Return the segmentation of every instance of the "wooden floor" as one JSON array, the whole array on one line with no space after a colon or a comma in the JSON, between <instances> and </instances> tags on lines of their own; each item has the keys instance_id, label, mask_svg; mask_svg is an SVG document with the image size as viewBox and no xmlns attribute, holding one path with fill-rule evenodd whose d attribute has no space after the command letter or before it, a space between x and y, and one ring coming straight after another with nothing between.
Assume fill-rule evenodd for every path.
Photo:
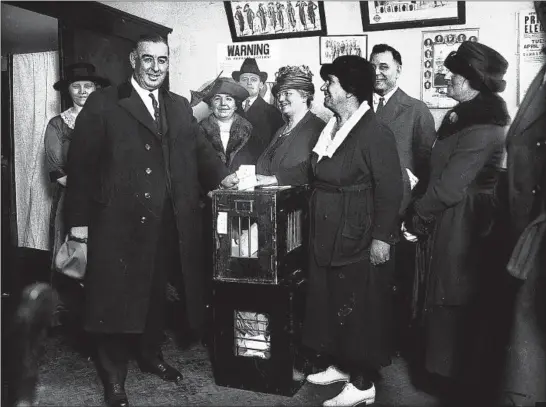
<instances>
[{"instance_id":1,"label":"wooden floor","mask_svg":"<svg viewBox=\"0 0 546 407\"><path fill-rule=\"evenodd\" d=\"M133 362L130 366L126 386L130 403L134 406L308 406L321 405L323 401L334 396L341 390L342 384L335 384L323 387L305 383L299 391L292 397L279 396L217 386L214 381L207 348L197 344L185 350L180 350L170 336L164 347L165 359L179 369L185 377L181 385L176 385L164 382L157 377L141 373ZM56 335L47 339L40 375L37 404L41 406L82 406L99 405L103 404L102 387L96 375L93 362L77 352L72 347L62 335ZM415 388L411 383L406 362L401 358L395 358L391 365L382 370L383 379L376 384L377 391L376 406L406 406L425 407L439 406L439 401L434 397Z\"/></svg>"}]
</instances>

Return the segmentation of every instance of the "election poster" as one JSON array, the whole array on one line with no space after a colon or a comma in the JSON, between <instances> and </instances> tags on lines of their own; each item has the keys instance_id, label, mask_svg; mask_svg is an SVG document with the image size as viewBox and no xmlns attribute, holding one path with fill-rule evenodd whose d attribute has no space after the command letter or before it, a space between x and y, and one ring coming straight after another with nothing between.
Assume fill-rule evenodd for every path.
<instances>
[{"instance_id":1,"label":"election poster","mask_svg":"<svg viewBox=\"0 0 546 407\"><path fill-rule=\"evenodd\" d=\"M447 96L447 83L446 79L447 69L443 64L450 52L457 51L462 42L467 41L478 41L479 33L478 29L458 29L456 30L447 30L423 32L422 42L421 46L422 50L421 83L421 100L426 103L429 108L453 108L457 102L453 99Z\"/></svg>"},{"instance_id":2,"label":"election poster","mask_svg":"<svg viewBox=\"0 0 546 407\"><path fill-rule=\"evenodd\" d=\"M314 74L313 79L317 92L322 83L319 74L319 56L310 59L308 53L301 52L301 48L297 39L288 41L274 41L239 43L226 43L218 44L217 51L217 74L221 74L222 77L232 77L232 72L240 70L243 63L246 58L252 58L256 59L259 70L267 73L267 79L264 87L261 92L261 96L269 103L274 103L274 98L270 91L275 81L275 74L282 66L289 65L305 65L309 67ZM316 40L318 47L318 37Z\"/></svg>"},{"instance_id":3,"label":"election poster","mask_svg":"<svg viewBox=\"0 0 546 407\"><path fill-rule=\"evenodd\" d=\"M546 60L545 54L541 51L546 44L544 28L540 22L534 10L526 10L518 13L518 74L519 78L518 83L518 104L521 103L530 84L537 73Z\"/></svg>"}]
</instances>

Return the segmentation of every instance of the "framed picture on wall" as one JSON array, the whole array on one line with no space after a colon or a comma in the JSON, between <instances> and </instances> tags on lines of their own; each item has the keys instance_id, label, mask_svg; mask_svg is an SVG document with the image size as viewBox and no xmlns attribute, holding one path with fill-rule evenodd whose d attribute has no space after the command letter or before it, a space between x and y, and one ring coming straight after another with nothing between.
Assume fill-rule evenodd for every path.
<instances>
[{"instance_id":1,"label":"framed picture on wall","mask_svg":"<svg viewBox=\"0 0 546 407\"><path fill-rule=\"evenodd\" d=\"M457 102L447 96L447 82L445 78L447 71L443 63L451 51L456 51L462 42L467 40L472 41L478 41L479 29L461 29L459 30L450 30L423 32L421 47L422 51L421 78L421 100L426 103L429 108L449 108L454 107Z\"/></svg>"},{"instance_id":2,"label":"framed picture on wall","mask_svg":"<svg viewBox=\"0 0 546 407\"><path fill-rule=\"evenodd\" d=\"M360 1L362 22L364 32L372 31L428 27L461 24L465 24L466 20L465 11L465 1Z\"/></svg>"},{"instance_id":3,"label":"framed picture on wall","mask_svg":"<svg viewBox=\"0 0 546 407\"><path fill-rule=\"evenodd\" d=\"M254 41L259 41L284 38L292 38L327 35L326 22L323 1L278 1L274 2L242 1L225 1L224 5L233 42Z\"/></svg>"},{"instance_id":4,"label":"framed picture on wall","mask_svg":"<svg viewBox=\"0 0 546 407\"><path fill-rule=\"evenodd\" d=\"M330 36L320 37L320 65L330 63L339 56L348 55L356 55L367 59L367 35L353 35L349 36L340 35Z\"/></svg>"}]
</instances>

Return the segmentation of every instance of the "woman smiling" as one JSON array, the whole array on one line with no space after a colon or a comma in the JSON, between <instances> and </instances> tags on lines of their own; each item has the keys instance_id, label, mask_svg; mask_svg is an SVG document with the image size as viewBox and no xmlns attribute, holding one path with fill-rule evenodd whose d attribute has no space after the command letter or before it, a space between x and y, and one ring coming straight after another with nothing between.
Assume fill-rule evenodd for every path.
<instances>
[{"instance_id":1,"label":"woman smiling","mask_svg":"<svg viewBox=\"0 0 546 407\"><path fill-rule=\"evenodd\" d=\"M276 82L271 91L276 97L282 113L286 121L285 125L278 130L270 144L258 159L256 172L258 176L258 182L263 185L283 184L283 175L285 171L298 166L302 163L309 160L311 151L325 125L324 121L312 113L310 109L314 96L315 89L312 80L313 75L307 66L284 66L276 74ZM308 182L305 176L296 180L292 179L292 184L304 184Z\"/></svg>"}]
</instances>

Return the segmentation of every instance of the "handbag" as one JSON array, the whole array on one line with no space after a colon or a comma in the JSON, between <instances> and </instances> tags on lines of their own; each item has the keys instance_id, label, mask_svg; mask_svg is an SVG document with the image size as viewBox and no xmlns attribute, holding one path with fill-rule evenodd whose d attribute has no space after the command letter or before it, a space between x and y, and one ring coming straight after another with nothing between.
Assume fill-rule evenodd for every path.
<instances>
[{"instance_id":1,"label":"handbag","mask_svg":"<svg viewBox=\"0 0 546 407\"><path fill-rule=\"evenodd\" d=\"M87 262L87 239L81 239L68 234L55 257L55 269L60 273L77 280L84 280Z\"/></svg>"}]
</instances>

